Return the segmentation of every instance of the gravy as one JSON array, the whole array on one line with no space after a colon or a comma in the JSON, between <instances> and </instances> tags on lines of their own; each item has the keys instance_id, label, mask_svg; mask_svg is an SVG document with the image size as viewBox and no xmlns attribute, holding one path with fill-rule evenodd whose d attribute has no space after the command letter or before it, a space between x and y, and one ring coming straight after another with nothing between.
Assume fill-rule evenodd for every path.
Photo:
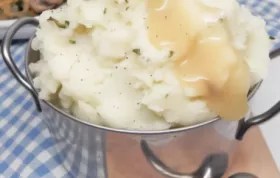
<instances>
[{"instance_id":1,"label":"gravy","mask_svg":"<svg viewBox=\"0 0 280 178\"><path fill-rule=\"evenodd\" d=\"M225 25L225 20L221 18L221 11L207 7L194 0L148 0L148 13L147 24L149 39L154 46L159 49L167 48L172 50L170 58L174 63L174 71L183 86L193 87L197 92L197 96L191 99L198 100L202 100L206 101L209 108L215 112L222 118L228 120L238 120L245 116L248 110L247 96L250 86L250 74L248 66L244 59L244 57L238 50L234 48L231 42L230 36Z\"/></svg>"}]
</instances>

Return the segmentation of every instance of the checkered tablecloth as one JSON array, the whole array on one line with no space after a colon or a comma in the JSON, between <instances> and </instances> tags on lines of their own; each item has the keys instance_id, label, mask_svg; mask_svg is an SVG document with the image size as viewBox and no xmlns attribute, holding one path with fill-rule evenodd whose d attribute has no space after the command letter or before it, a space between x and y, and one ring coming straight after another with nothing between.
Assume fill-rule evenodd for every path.
<instances>
[{"instance_id":1,"label":"checkered tablecloth","mask_svg":"<svg viewBox=\"0 0 280 178\"><path fill-rule=\"evenodd\" d=\"M59 154L54 148L55 143L50 134L36 110L32 100L28 92L21 87L12 76L0 58L0 178L16 178L20 177L27 178L32 178L43 177L52 178L69 177L68 173L64 168L62 164L64 160L59 159ZM273 49L280 47L280 0L277 5L277 0L238 0L243 4L251 8L254 14L264 17L267 22L267 28L271 36L277 38L273 42ZM14 59L21 70L24 70L23 58L25 49L27 45L26 41L15 41L13 44L11 49Z\"/></svg>"}]
</instances>

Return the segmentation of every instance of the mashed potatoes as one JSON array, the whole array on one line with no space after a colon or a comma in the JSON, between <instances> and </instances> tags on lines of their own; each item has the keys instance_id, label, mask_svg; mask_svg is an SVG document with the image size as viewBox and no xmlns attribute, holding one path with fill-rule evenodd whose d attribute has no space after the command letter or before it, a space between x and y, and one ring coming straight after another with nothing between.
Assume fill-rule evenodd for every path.
<instances>
[{"instance_id":1,"label":"mashed potatoes","mask_svg":"<svg viewBox=\"0 0 280 178\"><path fill-rule=\"evenodd\" d=\"M161 46L156 46L154 42L159 37L155 35L152 41L149 23L153 25L150 15L151 7L159 5L150 0L97 0L93 1L75 0L68 0L67 4L56 10L44 12L40 17L40 26L33 41L32 48L41 52L41 60L36 63L30 65L31 72L35 74L34 85L39 91L40 99L51 100L55 97L59 97L60 104L64 110L71 113L80 119L93 123L110 127L125 129L146 130L160 130L178 126L190 125L211 119L220 113L203 98L198 87L194 87L189 83L182 84L181 80L174 69L176 59L182 50L195 51L188 44L183 48L172 48L169 41L161 41ZM178 30L188 20L190 25L185 29L192 29L184 33L187 42L193 40L199 32L203 36L211 33L206 29L216 29L225 35L226 44L242 61L248 69L248 82L248 86L252 86L262 79L266 74L269 58L268 53L270 48L268 35L265 30L265 23L262 19L255 17L244 7L240 7L235 0L197 0L191 1L173 0L183 4L186 13L182 25L178 23ZM210 68L216 71L227 71L214 76L215 80L222 77L225 83L219 83L222 88L230 77L230 73L218 63L212 62ZM166 24L162 34L171 37L176 31L176 26L167 26ZM162 7L154 7L154 12L167 8L170 1L160 0ZM163 16L162 21L175 16L177 11L172 10L171 16ZM231 54L219 49L215 48L216 53ZM173 8L180 7L175 2ZM160 20L155 20L154 23L160 23ZM169 23L176 23L173 19ZM200 38L199 44L204 40ZM201 65L204 69L206 63ZM219 41L221 36L218 32ZM246 88L242 92L247 92Z\"/></svg>"}]
</instances>

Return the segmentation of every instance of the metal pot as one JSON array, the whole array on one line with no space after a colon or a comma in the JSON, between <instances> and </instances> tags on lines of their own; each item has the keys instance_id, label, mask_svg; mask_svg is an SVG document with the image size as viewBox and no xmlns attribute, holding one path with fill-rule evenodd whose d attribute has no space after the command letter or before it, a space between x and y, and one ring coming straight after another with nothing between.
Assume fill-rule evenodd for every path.
<instances>
[{"instance_id":1,"label":"metal pot","mask_svg":"<svg viewBox=\"0 0 280 178\"><path fill-rule=\"evenodd\" d=\"M25 25L30 24L37 26L39 22L33 18L22 18L13 24L7 32L2 44L2 52L4 61L17 81L29 91L33 98L38 111L42 113L44 121L49 129L51 134L56 141L56 147L59 152L65 167L70 172L69 177L83 177L104 178L108 177L108 172L106 162L116 170L124 178L156 177L160 172L163 176L173 178L220 178L230 166L234 158L235 145L241 140L248 129L264 122L270 119L280 111L280 101L265 113L253 118L250 113L242 120L233 122L227 121L217 118L198 124L186 127L159 131L134 131L109 128L89 123L80 120L61 110L48 101L40 100L32 83L32 77L29 70L28 65L33 62L40 60L40 53L31 49L30 42L25 57L26 77L21 73L14 63L10 53L10 45L13 37L18 30ZM248 98L249 99L253 96L261 84L261 82L250 91ZM172 169L161 162L156 154L167 163L172 165ZM238 178L242 178L242 174L238 174L232 177Z\"/></svg>"}]
</instances>

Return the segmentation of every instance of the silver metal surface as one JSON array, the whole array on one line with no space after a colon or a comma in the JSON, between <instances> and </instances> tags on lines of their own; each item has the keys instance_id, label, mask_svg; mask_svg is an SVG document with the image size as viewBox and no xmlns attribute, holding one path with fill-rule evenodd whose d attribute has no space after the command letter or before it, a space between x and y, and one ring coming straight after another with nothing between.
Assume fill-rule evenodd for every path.
<instances>
[{"instance_id":1,"label":"silver metal surface","mask_svg":"<svg viewBox=\"0 0 280 178\"><path fill-rule=\"evenodd\" d=\"M9 29L5 35L4 39L3 39L1 48L1 52L3 56L4 61L11 72L18 82L29 91L33 98L36 105L38 111L41 111L41 109L37 95L37 93L32 86L27 80L23 74L20 71L14 62L11 56L10 48L12 40L17 31L24 26L28 24L31 25L37 26L39 23L38 21L33 18L22 18L14 23Z\"/></svg>"},{"instance_id":2,"label":"silver metal surface","mask_svg":"<svg viewBox=\"0 0 280 178\"><path fill-rule=\"evenodd\" d=\"M200 164L211 155L225 153L228 157L228 164L230 165L233 159L233 155L237 141L234 137L240 129L242 131L241 124L246 124L246 118L239 122L231 122L222 120L218 117L208 121L187 127L158 131L144 131L115 129L93 124L80 120L56 107L51 103L41 100L39 101L36 90L34 88L31 74L28 65L41 59L39 52L31 49L31 41L29 44L25 58L25 65L27 77L20 73L20 72L11 58L10 49L11 40L16 31L24 25L29 24L37 25L38 21L31 18L24 18L16 22L7 33L3 42L2 49L3 59L14 76L31 94L39 111L42 109L43 118L57 144L57 149L61 154L62 159L66 169L70 171L73 177L80 177L107 178L105 145L108 134L117 134L137 140L140 147L140 142L149 144L149 150L151 150L164 159L168 159L172 153L169 148L181 148L185 161L182 165L195 165L193 170L197 169L202 166L207 167L208 171L204 171L205 175L200 175L200 178L217 178L215 177L209 177L209 171L214 173L220 170L214 170L215 166ZM252 126L260 123L269 119L277 113L280 109L280 104L272 108L265 117L256 117L253 124L249 123L243 135ZM164 167L162 162L161 167L155 168L164 175L174 176L177 171ZM248 97L249 100L255 93L261 84L260 81L251 91ZM126 161L127 165L135 164L135 160L132 162ZM151 162L155 161L150 157L146 154L148 160ZM145 145L141 147L145 151ZM124 155L125 158L125 153L119 153ZM191 176L187 174L184 176Z\"/></svg>"},{"instance_id":3,"label":"silver metal surface","mask_svg":"<svg viewBox=\"0 0 280 178\"><path fill-rule=\"evenodd\" d=\"M147 143L144 141L142 141L141 144L142 149L147 159L154 168L164 176L170 178L220 178L224 175L227 170L228 166L228 154L226 153L221 153L223 152L217 153L209 154L202 162L199 168L195 171L191 173L181 173L173 171L172 169L167 166L160 160L159 160L149 147Z\"/></svg>"},{"instance_id":4,"label":"silver metal surface","mask_svg":"<svg viewBox=\"0 0 280 178\"><path fill-rule=\"evenodd\" d=\"M258 177L252 174L246 173L239 173L235 174L229 177L230 178L258 178Z\"/></svg>"},{"instance_id":5,"label":"silver metal surface","mask_svg":"<svg viewBox=\"0 0 280 178\"><path fill-rule=\"evenodd\" d=\"M93 128L67 118L63 115L58 114L57 112L43 102L41 102L42 110L42 117L56 143L55 147L60 155L62 161L66 170L72 174L68 177L79 178L88 178L86 177L95 178L107 178L106 161L105 147L106 133L99 129Z\"/></svg>"}]
</instances>

